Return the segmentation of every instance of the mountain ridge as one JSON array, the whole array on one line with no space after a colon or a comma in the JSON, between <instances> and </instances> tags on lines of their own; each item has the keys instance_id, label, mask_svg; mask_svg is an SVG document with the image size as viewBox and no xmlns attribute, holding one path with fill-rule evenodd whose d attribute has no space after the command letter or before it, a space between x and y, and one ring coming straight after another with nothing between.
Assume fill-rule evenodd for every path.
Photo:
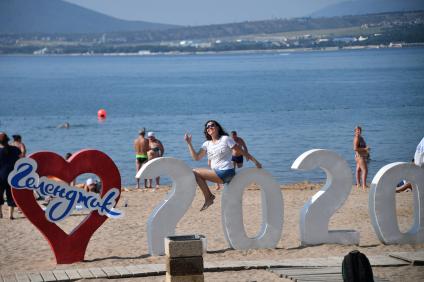
<instances>
[{"instance_id":1,"label":"mountain ridge","mask_svg":"<svg viewBox=\"0 0 424 282\"><path fill-rule=\"evenodd\" d=\"M377 13L400 12L424 10L424 1L420 0L358 0L354 1L347 1L330 5L309 15L314 18L319 17L332 17L337 16L358 15L373 14Z\"/></svg>"},{"instance_id":2,"label":"mountain ridge","mask_svg":"<svg viewBox=\"0 0 424 282\"><path fill-rule=\"evenodd\" d=\"M65 1L59 0L0 0L0 33L5 34L46 33L93 33L150 30L162 30L177 27L176 25L172 25L139 21L132 21L122 20L93 11Z\"/></svg>"}]
</instances>

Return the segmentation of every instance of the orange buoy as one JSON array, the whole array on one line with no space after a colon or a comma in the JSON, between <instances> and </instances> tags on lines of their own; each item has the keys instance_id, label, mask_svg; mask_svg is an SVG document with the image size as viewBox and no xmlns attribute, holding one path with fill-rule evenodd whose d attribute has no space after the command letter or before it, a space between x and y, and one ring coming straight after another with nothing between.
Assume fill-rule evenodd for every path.
<instances>
[{"instance_id":1,"label":"orange buoy","mask_svg":"<svg viewBox=\"0 0 424 282\"><path fill-rule=\"evenodd\" d=\"M106 114L106 110L102 109L99 109L97 114L99 119L106 119L107 113Z\"/></svg>"}]
</instances>

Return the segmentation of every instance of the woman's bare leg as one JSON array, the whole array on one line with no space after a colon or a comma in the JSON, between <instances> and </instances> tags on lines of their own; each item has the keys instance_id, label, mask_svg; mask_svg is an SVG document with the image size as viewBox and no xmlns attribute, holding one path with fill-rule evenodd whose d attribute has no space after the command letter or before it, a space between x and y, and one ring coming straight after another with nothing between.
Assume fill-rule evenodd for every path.
<instances>
[{"instance_id":1,"label":"woman's bare leg","mask_svg":"<svg viewBox=\"0 0 424 282\"><path fill-rule=\"evenodd\" d=\"M209 181L222 184L223 183L222 181L216 174L213 170L204 168L198 168L193 170L193 172L195 176L196 181L204 196L205 200L205 202L201 210L201 211L204 210L213 204L215 197L211 192L208 186L206 181Z\"/></svg>"},{"instance_id":2,"label":"woman's bare leg","mask_svg":"<svg viewBox=\"0 0 424 282\"><path fill-rule=\"evenodd\" d=\"M137 174L141 167L141 166L138 161L139 160L134 161L136 162L136 174ZM139 189L140 187L140 179L138 178L136 178L136 189Z\"/></svg>"},{"instance_id":3,"label":"woman's bare leg","mask_svg":"<svg viewBox=\"0 0 424 282\"><path fill-rule=\"evenodd\" d=\"M361 171L362 181L362 187L363 191L366 191L367 186L366 183L368 171L367 164L365 158L361 158L363 157L359 158L359 163Z\"/></svg>"},{"instance_id":4,"label":"woman's bare leg","mask_svg":"<svg viewBox=\"0 0 424 282\"><path fill-rule=\"evenodd\" d=\"M13 212L14 214L14 207L12 206L13 207L9 207L9 219L14 219Z\"/></svg>"},{"instance_id":5,"label":"woman's bare leg","mask_svg":"<svg viewBox=\"0 0 424 282\"><path fill-rule=\"evenodd\" d=\"M358 160L356 158L355 162L356 160L356 170L355 174L356 178L356 186L358 190L360 187L361 180L360 182L361 170L360 165Z\"/></svg>"}]
</instances>

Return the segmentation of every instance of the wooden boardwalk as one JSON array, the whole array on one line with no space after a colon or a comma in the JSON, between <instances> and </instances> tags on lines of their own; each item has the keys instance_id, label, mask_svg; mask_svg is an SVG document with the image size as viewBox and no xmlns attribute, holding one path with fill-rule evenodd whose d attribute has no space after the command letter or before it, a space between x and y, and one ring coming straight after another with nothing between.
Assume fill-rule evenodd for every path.
<instances>
[{"instance_id":1,"label":"wooden boardwalk","mask_svg":"<svg viewBox=\"0 0 424 282\"><path fill-rule=\"evenodd\" d=\"M312 268L308 267L295 268L272 268L268 270L275 274L276 274L280 277L292 280L296 282L318 281L335 282L343 282L341 267L316 267ZM389 280L387 280L374 276L374 282L385 282Z\"/></svg>"},{"instance_id":2,"label":"wooden boardwalk","mask_svg":"<svg viewBox=\"0 0 424 282\"><path fill-rule=\"evenodd\" d=\"M342 281L341 272L341 264L344 257L328 257L324 258L314 258L283 260L279 261L271 260L247 261L229 261L205 262L204 272L237 271L252 269L267 269L280 276L301 282L304 281ZM165 275L165 264L139 264L141 265L115 266L75 269L58 269L49 271L45 271L24 273L3 273L0 277L0 282L39 282L62 281L76 281L82 279L113 279ZM385 266L424 265L424 251L414 252L390 253L386 255L372 256L368 257L372 266ZM387 281L379 278L375 276L375 281Z\"/></svg>"}]
</instances>

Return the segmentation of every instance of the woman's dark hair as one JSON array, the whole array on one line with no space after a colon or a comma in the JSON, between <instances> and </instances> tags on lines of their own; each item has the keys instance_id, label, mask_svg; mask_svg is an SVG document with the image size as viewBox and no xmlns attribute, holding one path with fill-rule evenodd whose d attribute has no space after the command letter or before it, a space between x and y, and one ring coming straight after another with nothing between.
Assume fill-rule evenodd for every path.
<instances>
[{"instance_id":1,"label":"woman's dark hair","mask_svg":"<svg viewBox=\"0 0 424 282\"><path fill-rule=\"evenodd\" d=\"M207 129L206 127L208 124L209 123L213 122L216 126L218 129L218 138L220 138L222 136L228 136L228 134L217 121L213 120L209 120L205 123L204 128L204 133L206 140L212 140L211 136L207 133Z\"/></svg>"},{"instance_id":2,"label":"woman's dark hair","mask_svg":"<svg viewBox=\"0 0 424 282\"><path fill-rule=\"evenodd\" d=\"M14 141L16 141L20 142L22 139L21 135L12 135Z\"/></svg>"}]
</instances>

